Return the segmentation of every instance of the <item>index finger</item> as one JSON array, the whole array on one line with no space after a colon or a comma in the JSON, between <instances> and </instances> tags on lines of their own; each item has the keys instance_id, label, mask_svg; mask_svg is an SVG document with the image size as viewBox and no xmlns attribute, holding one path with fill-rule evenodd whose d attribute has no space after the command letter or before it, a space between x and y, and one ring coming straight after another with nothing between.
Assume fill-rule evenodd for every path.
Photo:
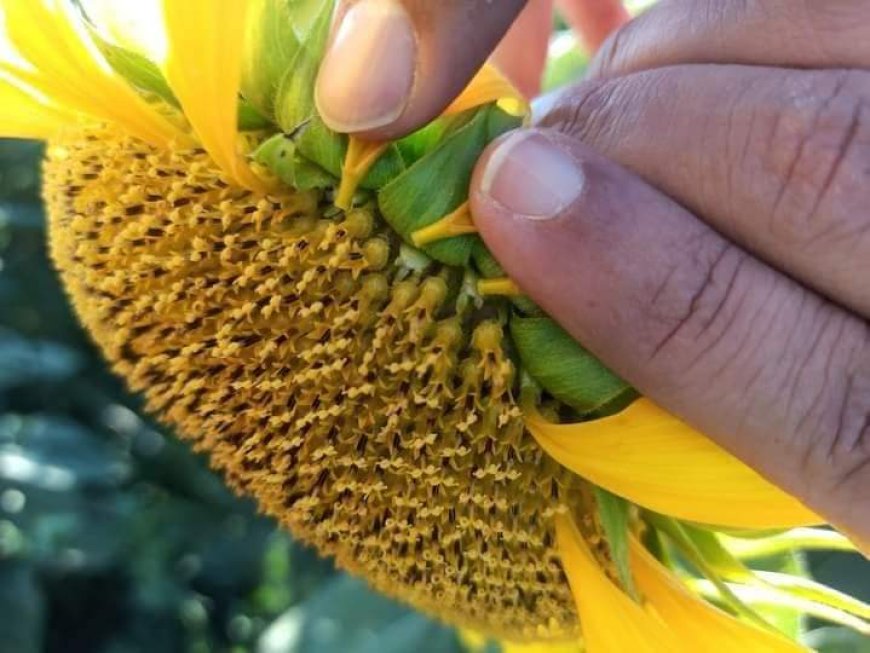
<instances>
[{"instance_id":1,"label":"index finger","mask_svg":"<svg viewBox=\"0 0 870 653\"><path fill-rule=\"evenodd\" d=\"M369 139L393 139L406 134L435 118L463 89L492 52L526 4L526 0L388 0L343 0L339 7L330 46L322 64L316 87L316 100L319 112L328 126L337 131L353 133Z\"/></svg>"}]
</instances>

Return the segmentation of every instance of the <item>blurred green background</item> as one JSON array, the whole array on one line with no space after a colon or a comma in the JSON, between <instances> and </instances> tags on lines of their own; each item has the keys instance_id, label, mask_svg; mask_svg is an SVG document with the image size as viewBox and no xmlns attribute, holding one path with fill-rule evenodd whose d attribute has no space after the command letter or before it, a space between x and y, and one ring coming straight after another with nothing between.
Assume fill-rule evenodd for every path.
<instances>
[{"instance_id":1,"label":"blurred green background","mask_svg":"<svg viewBox=\"0 0 870 653\"><path fill-rule=\"evenodd\" d=\"M73 317L46 255L44 221L39 199L38 164L42 148L32 143L0 140L0 653L105 653L174 652L343 653L457 652L462 650L455 632L367 590L363 583L336 572L332 566L276 528L273 522L258 516L252 503L232 496L201 459L139 412L140 404L111 376ZM867 567L854 556L825 554L812 557L816 578L856 595L870 599ZM837 630L825 630L825 651L843 653L867 650L860 641Z\"/></svg>"}]
</instances>

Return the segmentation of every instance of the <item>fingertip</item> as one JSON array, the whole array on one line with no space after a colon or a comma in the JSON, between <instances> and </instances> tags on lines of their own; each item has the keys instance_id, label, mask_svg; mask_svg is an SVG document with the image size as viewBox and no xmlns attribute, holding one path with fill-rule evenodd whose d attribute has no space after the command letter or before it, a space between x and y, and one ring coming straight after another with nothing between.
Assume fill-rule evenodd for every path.
<instances>
[{"instance_id":1,"label":"fingertip","mask_svg":"<svg viewBox=\"0 0 870 653\"><path fill-rule=\"evenodd\" d=\"M543 221L560 217L581 196L586 180L582 163L575 154L570 139L550 130L540 129L522 129L505 134L487 147L476 168L472 183L473 200L483 214L499 213L526 220Z\"/></svg>"},{"instance_id":2,"label":"fingertip","mask_svg":"<svg viewBox=\"0 0 870 653\"><path fill-rule=\"evenodd\" d=\"M460 93L484 63L524 6L524 0L466 0L462 2L433 3L429 0L348 0L343 4L316 82L315 103L324 122L335 131L354 134L365 140L393 140L413 132L437 117Z\"/></svg>"},{"instance_id":3,"label":"fingertip","mask_svg":"<svg viewBox=\"0 0 870 653\"><path fill-rule=\"evenodd\" d=\"M350 7L340 18L334 30L334 34L320 68L315 88L315 102L320 115L329 128L342 133L373 133L394 123L404 112L412 93L418 56L415 29L411 17L402 3L392 0L361 0Z\"/></svg>"}]
</instances>

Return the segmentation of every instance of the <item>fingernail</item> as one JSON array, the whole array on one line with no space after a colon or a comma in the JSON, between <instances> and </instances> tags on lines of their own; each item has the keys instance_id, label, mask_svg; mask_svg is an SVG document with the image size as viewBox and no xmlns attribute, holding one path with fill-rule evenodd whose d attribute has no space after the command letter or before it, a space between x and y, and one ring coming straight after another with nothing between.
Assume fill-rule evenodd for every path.
<instances>
[{"instance_id":1,"label":"fingernail","mask_svg":"<svg viewBox=\"0 0 870 653\"><path fill-rule=\"evenodd\" d=\"M585 176L576 162L563 147L555 143L539 132L520 131L510 136L491 154L481 177L480 191L509 212L528 219L543 220L557 217L580 196L585 182Z\"/></svg>"},{"instance_id":2,"label":"fingernail","mask_svg":"<svg viewBox=\"0 0 870 653\"><path fill-rule=\"evenodd\" d=\"M344 132L360 132L389 124L400 116L408 102L414 81L417 48L414 28L409 15L401 4L392 0L362 0L351 7L342 20L320 68L316 91L317 107L324 121L334 130Z\"/></svg>"}]
</instances>

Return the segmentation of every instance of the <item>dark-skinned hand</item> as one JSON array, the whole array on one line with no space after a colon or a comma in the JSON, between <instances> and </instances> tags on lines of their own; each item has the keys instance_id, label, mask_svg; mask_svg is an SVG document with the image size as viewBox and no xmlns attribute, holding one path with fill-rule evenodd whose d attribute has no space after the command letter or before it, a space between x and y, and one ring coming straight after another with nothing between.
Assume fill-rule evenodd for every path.
<instances>
[{"instance_id":1,"label":"dark-skinned hand","mask_svg":"<svg viewBox=\"0 0 870 653\"><path fill-rule=\"evenodd\" d=\"M585 80L539 103L533 128L506 135L490 146L477 166L470 194L475 220L488 246L519 286L582 343L647 396L690 423L848 533L867 551L870 544L870 27L870 4L861 0L665 0L615 34L598 53ZM525 4L519 0L447 2L364 0L344 5L381 5L376 11L397 13L382 38L403 20L409 25L403 58L395 56L383 89L394 89L392 112L384 110L384 92L342 115L341 110L358 91L342 89L321 74L318 103L335 127L376 137L401 135L432 118L467 82ZM540 33L549 31L544 0L535 1L521 20L539 26L512 37L513 44L528 43L531 67L543 59ZM383 71L355 69L368 83L383 77ZM351 57L346 38L335 57ZM396 92L395 79L404 74L407 86ZM572 2L574 12L592 2Z\"/></svg>"}]
</instances>

